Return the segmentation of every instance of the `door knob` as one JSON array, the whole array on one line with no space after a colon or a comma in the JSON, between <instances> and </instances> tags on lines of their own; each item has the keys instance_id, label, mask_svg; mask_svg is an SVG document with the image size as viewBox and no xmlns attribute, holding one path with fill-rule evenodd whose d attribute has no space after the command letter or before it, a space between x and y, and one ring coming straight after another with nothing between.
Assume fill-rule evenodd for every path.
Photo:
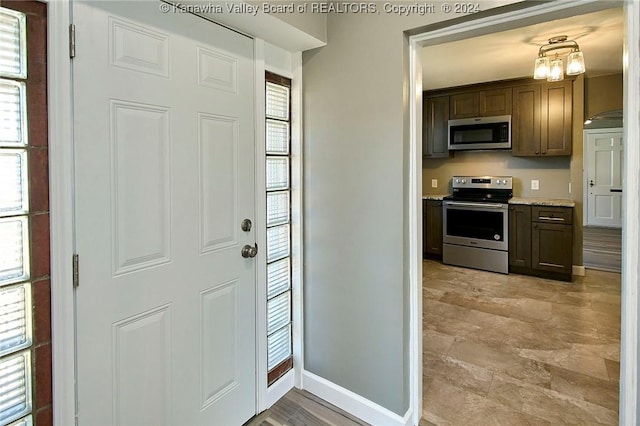
<instances>
[{"instance_id":1,"label":"door knob","mask_svg":"<svg viewBox=\"0 0 640 426\"><path fill-rule=\"evenodd\" d=\"M257 243L253 246L247 245L243 246L242 251L241 249L241 254L243 258L254 258L257 254L258 250Z\"/></svg>"},{"instance_id":2,"label":"door knob","mask_svg":"<svg viewBox=\"0 0 640 426\"><path fill-rule=\"evenodd\" d=\"M593 180L590 180L589 185L591 187L593 187L595 184Z\"/></svg>"}]
</instances>

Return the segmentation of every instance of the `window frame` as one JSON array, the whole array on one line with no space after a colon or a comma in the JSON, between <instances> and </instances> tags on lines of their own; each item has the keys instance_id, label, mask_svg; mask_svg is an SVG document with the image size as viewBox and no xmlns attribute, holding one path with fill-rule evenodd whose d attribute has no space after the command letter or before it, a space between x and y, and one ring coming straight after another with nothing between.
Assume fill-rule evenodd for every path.
<instances>
[{"instance_id":1,"label":"window frame","mask_svg":"<svg viewBox=\"0 0 640 426\"><path fill-rule=\"evenodd\" d=\"M279 222L270 226L265 215L265 234L270 229L284 226L288 227L288 255L269 259L265 256L265 269L268 270L268 266L284 259L289 259L289 284L288 289L281 292L269 299L268 294L268 283L265 284L265 299L266 303L265 310L268 319L268 306L270 301L289 293L289 322L267 335L266 355L267 359L267 388L275 383L289 371L293 369L294 347L294 314L293 303L294 299L293 286L293 203L292 174L292 129L293 125L292 108L292 79L277 74L269 71L265 71L265 119L265 135L264 139L265 167L269 158L287 158L287 177L288 183L286 188L279 188L271 190L266 189L267 180L265 183L265 206L267 206L266 196L270 193L288 193L288 220L284 222ZM287 327L289 328L290 352L289 356L269 369L268 364L269 350L268 337L276 334ZM286 120L281 118L272 116L267 114L268 90L269 84L286 87L288 91L288 116ZM286 154L280 153L272 153L267 150L268 121L277 122L286 122L288 125ZM265 209L267 215L269 209ZM269 275L265 272L265 278ZM268 327L268 320L266 326Z\"/></svg>"}]
</instances>

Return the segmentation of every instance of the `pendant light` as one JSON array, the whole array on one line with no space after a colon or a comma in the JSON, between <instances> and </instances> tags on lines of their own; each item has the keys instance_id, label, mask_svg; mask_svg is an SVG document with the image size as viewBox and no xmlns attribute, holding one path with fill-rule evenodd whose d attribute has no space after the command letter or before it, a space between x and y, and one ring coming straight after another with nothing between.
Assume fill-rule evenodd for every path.
<instances>
[{"instance_id":1,"label":"pendant light","mask_svg":"<svg viewBox=\"0 0 640 426\"><path fill-rule=\"evenodd\" d=\"M535 61L533 79L547 79L547 81L560 81L564 79L564 65L562 60L557 51L551 61L547 55L547 52L563 49L571 49L567 57L567 63L566 74L571 76L584 73L586 69L585 66L583 53L576 42L568 39L567 35L562 35L550 38L547 45L544 45L539 48L538 56Z\"/></svg>"}]
</instances>

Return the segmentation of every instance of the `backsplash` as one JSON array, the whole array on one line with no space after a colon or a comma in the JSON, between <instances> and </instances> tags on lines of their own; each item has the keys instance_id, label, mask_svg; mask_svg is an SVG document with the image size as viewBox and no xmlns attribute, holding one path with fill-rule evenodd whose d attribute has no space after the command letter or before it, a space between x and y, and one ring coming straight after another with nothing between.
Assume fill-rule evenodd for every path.
<instances>
[{"instance_id":1,"label":"backsplash","mask_svg":"<svg viewBox=\"0 0 640 426\"><path fill-rule=\"evenodd\" d=\"M538 197L570 199L569 189L570 175L570 157L546 157L542 158L526 157L513 157L510 151L471 151L467 152L458 152L451 158L423 160L423 195L451 193L451 177L455 175L459 176L468 175L513 176L513 191L515 197ZM539 190L531 190L531 180L539 180ZM432 188L432 179L437 179L438 188Z\"/></svg>"}]
</instances>

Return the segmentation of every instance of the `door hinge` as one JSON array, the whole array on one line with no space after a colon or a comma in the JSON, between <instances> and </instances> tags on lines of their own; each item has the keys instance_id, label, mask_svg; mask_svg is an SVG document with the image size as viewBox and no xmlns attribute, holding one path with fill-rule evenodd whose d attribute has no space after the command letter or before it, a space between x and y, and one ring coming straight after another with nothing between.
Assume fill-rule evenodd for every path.
<instances>
[{"instance_id":1,"label":"door hinge","mask_svg":"<svg viewBox=\"0 0 640 426\"><path fill-rule=\"evenodd\" d=\"M73 287L76 288L79 286L79 258L78 254L74 254L72 258L73 271L72 272Z\"/></svg>"},{"instance_id":2,"label":"door hinge","mask_svg":"<svg viewBox=\"0 0 640 426\"><path fill-rule=\"evenodd\" d=\"M75 29L75 25L70 23L69 28L69 52L70 58L75 58L76 54L76 50Z\"/></svg>"}]
</instances>

